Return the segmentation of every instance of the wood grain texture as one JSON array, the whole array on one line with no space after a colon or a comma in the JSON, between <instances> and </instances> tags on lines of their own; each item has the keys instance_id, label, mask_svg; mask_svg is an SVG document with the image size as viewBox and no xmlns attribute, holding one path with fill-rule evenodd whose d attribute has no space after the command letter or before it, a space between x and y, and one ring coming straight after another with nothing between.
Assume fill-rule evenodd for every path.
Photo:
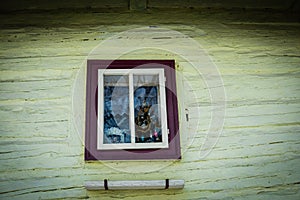
<instances>
[{"instance_id":1,"label":"wood grain texture","mask_svg":"<svg viewBox=\"0 0 300 200\"><path fill-rule=\"evenodd\" d=\"M300 100L299 86L300 64L300 26L279 13L274 14L251 12L237 13L191 10L154 10L147 13L123 12L124 13L61 12L1 14L0 47L0 155L0 169L1 173L0 194L1 199L140 199L299 199L300 169ZM74 103L74 85L78 74L89 53L101 42L117 33L130 29L153 24L158 27L165 27L179 31L194 39L205 48L220 71L226 91L226 112L224 128L216 146L207 157L199 160L199 154L209 128L211 110L217 108L211 105L209 89L203 79L195 74L195 70L186 60L170 52L157 51L148 49L122 56L128 59L176 59L177 73L184 77L179 92L179 100L185 104L180 120L187 111L189 120L182 128L182 161L84 162L84 150L81 132L85 121L74 121L74 104L83 113L78 115L79 120L84 113L80 106L84 106L84 100L80 99ZM184 190L136 191L87 191L84 187L84 181L104 180L148 180L181 179L185 180ZM108 49L105 55L110 58L119 47L115 46ZM137 43L145 41L140 34L128 41ZM167 45L189 49L185 43L177 44L168 44L168 40L163 40ZM198 67L205 65L194 54L194 60ZM85 81L76 83L84 88ZM156 44L160 39L151 39Z\"/></svg>"}]
</instances>

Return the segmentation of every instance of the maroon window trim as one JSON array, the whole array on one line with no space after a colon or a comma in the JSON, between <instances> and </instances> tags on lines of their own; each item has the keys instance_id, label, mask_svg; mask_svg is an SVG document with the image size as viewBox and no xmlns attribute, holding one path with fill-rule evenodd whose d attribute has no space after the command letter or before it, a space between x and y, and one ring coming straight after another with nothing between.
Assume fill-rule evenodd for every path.
<instances>
[{"instance_id":1,"label":"maroon window trim","mask_svg":"<svg viewBox=\"0 0 300 200\"><path fill-rule=\"evenodd\" d=\"M162 159L181 159L180 144L178 113L176 87L175 60L95 60L87 60L87 77L86 100L86 115L85 138L85 160L139 160ZM97 101L98 79L98 69L118 69L147 68L147 64L151 64L151 68L161 68L165 69L166 83L167 117L167 123L169 131L168 141L169 139L169 148L159 149L145 149L123 150L118 149L114 150L97 150Z\"/></svg>"}]
</instances>

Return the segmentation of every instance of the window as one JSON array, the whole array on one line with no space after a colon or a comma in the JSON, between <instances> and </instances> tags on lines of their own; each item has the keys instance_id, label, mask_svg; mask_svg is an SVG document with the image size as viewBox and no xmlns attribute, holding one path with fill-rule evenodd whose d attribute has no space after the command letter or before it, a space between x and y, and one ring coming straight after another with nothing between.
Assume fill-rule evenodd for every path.
<instances>
[{"instance_id":1,"label":"window","mask_svg":"<svg viewBox=\"0 0 300 200\"><path fill-rule=\"evenodd\" d=\"M97 140L98 142L97 149L137 149L164 148L168 148L167 125L166 103L165 94L165 82L164 69L147 69L98 69L98 76L98 134Z\"/></svg>"},{"instance_id":2,"label":"window","mask_svg":"<svg viewBox=\"0 0 300 200\"><path fill-rule=\"evenodd\" d=\"M86 127L85 150L85 160L110 160L175 159L180 159L180 152L177 99L176 94L176 81L174 64L174 60L118 60L114 61L102 60L88 60L87 65L87 85L86 108Z\"/></svg>"}]
</instances>

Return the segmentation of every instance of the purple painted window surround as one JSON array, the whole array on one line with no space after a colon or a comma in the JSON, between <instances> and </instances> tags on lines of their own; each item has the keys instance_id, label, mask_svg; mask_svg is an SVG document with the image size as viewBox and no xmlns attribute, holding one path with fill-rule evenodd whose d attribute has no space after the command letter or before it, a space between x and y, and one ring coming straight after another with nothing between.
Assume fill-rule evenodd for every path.
<instances>
[{"instance_id":1,"label":"purple painted window surround","mask_svg":"<svg viewBox=\"0 0 300 200\"><path fill-rule=\"evenodd\" d=\"M180 144L178 113L176 87L175 60L96 60L87 60L87 73L86 96L86 109L85 142L85 161L94 160L144 160L167 159L181 159ZM163 68L165 72L166 80L167 121L169 132L168 138L169 142L169 148L159 149L145 149L123 150L118 149L114 150L97 150L97 99L98 99L97 95L98 85L98 69L116 69L149 68L150 63L152 68Z\"/></svg>"}]
</instances>

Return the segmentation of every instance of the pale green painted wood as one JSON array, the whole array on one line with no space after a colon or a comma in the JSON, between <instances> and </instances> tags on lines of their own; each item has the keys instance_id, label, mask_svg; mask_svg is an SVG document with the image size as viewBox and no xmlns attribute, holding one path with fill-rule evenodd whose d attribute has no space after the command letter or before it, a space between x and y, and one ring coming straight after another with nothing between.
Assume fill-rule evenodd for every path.
<instances>
[{"instance_id":1,"label":"pale green painted wood","mask_svg":"<svg viewBox=\"0 0 300 200\"><path fill-rule=\"evenodd\" d=\"M221 12L210 14L205 12L177 10L160 11L147 13L66 13L31 14L5 15L0 19L2 26L0 33L0 113L1 153L0 168L1 174L0 195L1 199L86 199L109 199L113 198L132 199L281 199L298 199L300 195L299 191L300 115L299 87L300 47L300 24L280 21L280 15L264 16L267 20L262 23L263 13L230 14ZM186 131L197 131L193 142L189 147L183 146L183 160L174 162L154 161L111 162L107 163L93 162L84 162L82 139L73 125L72 106L73 86L77 73L89 52L100 42L117 33L129 29L153 24L177 30L195 39L207 50L221 72L227 96L227 104L224 130L215 148L205 159L199 159L199 152L206 135L211 111L209 92L204 82L194 72L189 64L175 55L149 50L129 55L124 58L154 58L169 59L176 58L178 73L186 76L183 84L192 86L190 91L179 90L189 114L189 122L186 126ZM85 191L84 182L91 180L101 180L106 179L118 180L185 179L185 186L184 190L142 191L120 191L116 192L94 191ZM108 59L114 49L118 46L107 50ZM188 98L193 91L197 94L197 98ZM142 41L143 38L135 37L132 41ZM146 169L153 171L139 174ZM193 127L200 119L198 128ZM181 48L190 49L182 43ZM134 169L136 173L125 173ZM47 22L41 18L48 18Z\"/></svg>"}]
</instances>

